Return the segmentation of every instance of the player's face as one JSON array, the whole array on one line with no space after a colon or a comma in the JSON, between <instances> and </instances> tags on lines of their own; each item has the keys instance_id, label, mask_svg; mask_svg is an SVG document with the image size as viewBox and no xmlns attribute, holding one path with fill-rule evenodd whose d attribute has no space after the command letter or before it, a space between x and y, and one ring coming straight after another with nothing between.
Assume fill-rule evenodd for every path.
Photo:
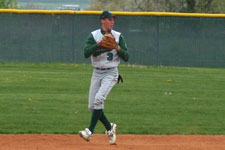
<instances>
[{"instance_id":1,"label":"player's face","mask_svg":"<svg viewBox=\"0 0 225 150\"><path fill-rule=\"evenodd\" d=\"M107 19L102 19L101 21L103 30L112 30L114 25L114 18L105 18Z\"/></svg>"}]
</instances>

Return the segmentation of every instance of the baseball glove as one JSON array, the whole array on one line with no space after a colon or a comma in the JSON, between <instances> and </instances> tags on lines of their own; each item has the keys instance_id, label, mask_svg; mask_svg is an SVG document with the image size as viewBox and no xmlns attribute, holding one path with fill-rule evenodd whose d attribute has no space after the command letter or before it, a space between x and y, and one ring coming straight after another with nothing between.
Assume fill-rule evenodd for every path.
<instances>
[{"instance_id":1,"label":"baseball glove","mask_svg":"<svg viewBox=\"0 0 225 150\"><path fill-rule=\"evenodd\" d=\"M118 45L115 40L115 38L111 33L107 33L105 34L104 35L104 36L98 45L102 47L110 50L117 49Z\"/></svg>"}]
</instances>

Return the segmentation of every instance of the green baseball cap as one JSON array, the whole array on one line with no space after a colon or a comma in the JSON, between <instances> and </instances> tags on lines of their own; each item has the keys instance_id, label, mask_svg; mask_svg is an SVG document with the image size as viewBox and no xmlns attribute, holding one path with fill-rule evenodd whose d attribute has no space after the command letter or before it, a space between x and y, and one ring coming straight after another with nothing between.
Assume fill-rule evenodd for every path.
<instances>
[{"instance_id":1,"label":"green baseball cap","mask_svg":"<svg viewBox=\"0 0 225 150\"><path fill-rule=\"evenodd\" d=\"M114 15L110 12L108 11L103 11L101 15L100 16L100 20L103 19L109 18L113 18L116 19L118 17Z\"/></svg>"}]
</instances>

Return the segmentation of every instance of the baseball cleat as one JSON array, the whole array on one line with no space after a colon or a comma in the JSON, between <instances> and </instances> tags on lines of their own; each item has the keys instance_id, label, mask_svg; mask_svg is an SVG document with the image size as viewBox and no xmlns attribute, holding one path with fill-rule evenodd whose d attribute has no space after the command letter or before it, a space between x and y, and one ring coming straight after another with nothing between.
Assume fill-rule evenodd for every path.
<instances>
[{"instance_id":1,"label":"baseball cleat","mask_svg":"<svg viewBox=\"0 0 225 150\"><path fill-rule=\"evenodd\" d=\"M109 140L109 144L114 145L116 144L116 135L117 125L115 123L111 123L111 130L107 131L106 132L107 136L108 134Z\"/></svg>"},{"instance_id":2,"label":"baseball cleat","mask_svg":"<svg viewBox=\"0 0 225 150\"><path fill-rule=\"evenodd\" d=\"M91 131L87 128L84 129L86 130L79 131L80 138L81 136L84 140L89 141L90 141L90 140L92 136L92 135Z\"/></svg>"}]
</instances>

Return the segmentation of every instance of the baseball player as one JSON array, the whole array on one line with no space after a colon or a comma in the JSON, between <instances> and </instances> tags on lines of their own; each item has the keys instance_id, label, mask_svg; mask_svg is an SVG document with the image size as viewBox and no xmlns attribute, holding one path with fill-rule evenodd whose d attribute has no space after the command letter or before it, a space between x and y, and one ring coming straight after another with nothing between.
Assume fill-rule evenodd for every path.
<instances>
[{"instance_id":1,"label":"baseball player","mask_svg":"<svg viewBox=\"0 0 225 150\"><path fill-rule=\"evenodd\" d=\"M93 73L90 86L89 95L89 101L88 108L92 113L91 121L90 122L90 126L84 130L79 131L79 135L88 142L90 140L94 132L95 127L99 119L102 122L106 129L106 134L108 135L110 144L116 144L116 132L117 126L115 123L111 123L107 118L103 111L104 107L105 99L106 101L107 96L113 87L119 80L119 75L117 67L120 63L120 59L123 59L124 61L128 61L128 52L126 43L121 33L113 30L114 22L117 17L108 11L103 11L100 16L101 28L94 31L89 34L84 50L84 56L87 58L91 56L91 58L93 69Z\"/></svg>"}]
</instances>

